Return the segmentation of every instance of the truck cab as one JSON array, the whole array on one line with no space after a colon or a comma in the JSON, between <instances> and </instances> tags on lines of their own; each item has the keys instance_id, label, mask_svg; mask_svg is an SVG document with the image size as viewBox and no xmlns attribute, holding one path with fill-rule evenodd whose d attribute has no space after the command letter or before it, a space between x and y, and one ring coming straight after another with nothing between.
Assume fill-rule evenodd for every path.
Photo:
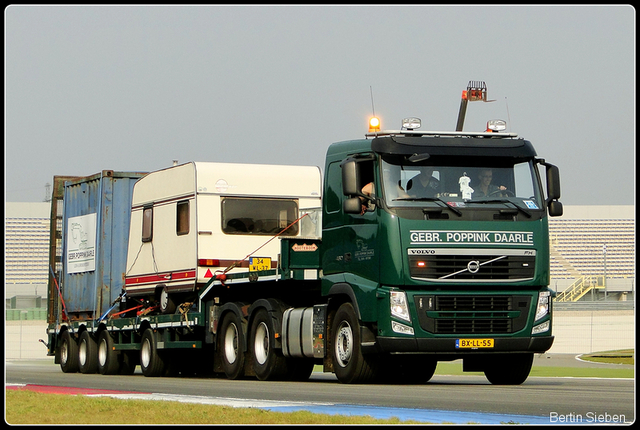
<instances>
[{"instance_id":1,"label":"truck cab","mask_svg":"<svg viewBox=\"0 0 640 430\"><path fill-rule=\"evenodd\" d=\"M435 368L435 361L463 358L465 370L483 370L492 382L521 383L529 374L533 352L544 352L552 346L548 224L548 217L561 215L558 169L538 157L531 143L511 133L489 131L479 133L418 131L413 117L411 129L368 133L364 139L331 144L327 154L325 171L321 265L323 269L322 294L339 302L348 301L360 326L352 335L357 338L358 350L335 352L333 367L340 379L359 378L357 369L368 368L374 374L379 360L373 358L388 355L415 360L415 353L422 353L422 368ZM335 333L345 327L337 324L334 331L333 349L344 349L349 342ZM546 166L547 196L543 191L539 166ZM361 363L341 361L340 353L346 356L360 358ZM415 369L421 365L413 363L404 367Z\"/></svg>"}]
</instances>

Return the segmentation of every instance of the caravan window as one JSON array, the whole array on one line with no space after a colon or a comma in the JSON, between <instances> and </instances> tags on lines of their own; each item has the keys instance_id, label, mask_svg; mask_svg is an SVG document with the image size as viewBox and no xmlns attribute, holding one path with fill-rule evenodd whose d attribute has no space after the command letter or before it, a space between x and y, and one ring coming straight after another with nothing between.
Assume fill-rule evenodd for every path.
<instances>
[{"instance_id":1,"label":"caravan window","mask_svg":"<svg viewBox=\"0 0 640 430\"><path fill-rule=\"evenodd\" d=\"M222 200L222 231L227 234L264 235L275 235L281 232L298 218L298 205L297 200L285 199L245 198L227 197ZM298 234L299 228L297 222L283 234L289 236L294 236Z\"/></svg>"},{"instance_id":2,"label":"caravan window","mask_svg":"<svg viewBox=\"0 0 640 430\"><path fill-rule=\"evenodd\" d=\"M142 236L142 242L149 242L152 240L153 226L153 206L143 208L143 213Z\"/></svg>"},{"instance_id":3,"label":"caravan window","mask_svg":"<svg viewBox=\"0 0 640 430\"><path fill-rule=\"evenodd\" d=\"M189 201L182 201L177 203L177 220L176 231L177 235L184 235L189 233Z\"/></svg>"}]
</instances>

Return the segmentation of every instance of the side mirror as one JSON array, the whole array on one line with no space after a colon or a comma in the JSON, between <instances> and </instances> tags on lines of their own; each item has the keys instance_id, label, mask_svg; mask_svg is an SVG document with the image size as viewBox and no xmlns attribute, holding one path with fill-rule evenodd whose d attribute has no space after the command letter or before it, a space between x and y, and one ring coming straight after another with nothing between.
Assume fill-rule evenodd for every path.
<instances>
[{"instance_id":1,"label":"side mirror","mask_svg":"<svg viewBox=\"0 0 640 430\"><path fill-rule=\"evenodd\" d=\"M554 200L548 203L548 210L549 216L553 216L554 217L563 215L563 208L562 203L556 200Z\"/></svg>"},{"instance_id":2,"label":"side mirror","mask_svg":"<svg viewBox=\"0 0 640 430\"><path fill-rule=\"evenodd\" d=\"M548 197L549 201L554 200L558 200L561 194L560 187L559 169L556 165L547 164L546 174L547 178L547 189Z\"/></svg>"},{"instance_id":3,"label":"side mirror","mask_svg":"<svg viewBox=\"0 0 640 430\"><path fill-rule=\"evenodd\" d=\"M547 184L547 190L548 198L547 203L549 216L561 216L563 213L563 208L562 203L558 201L561 195L560 185L559 170L557 166L549 164L545 164L546 168Z\"/></svg>"},{"instance_id":4,"label":"side mirror","mask_svg":"<svg viewBox=\"0 0 640 430\"><path fill-rule=\"evenodd\" d=\"M342 182L343 194L347 196L352 196L361 194L358 188L359 181L358 174L358 168L357 164L355 160L347 160L341 164L342 172Z\"/></svg>"},{"instance_id":5,"label":"side mirror","mask_svg":"<svg viewBox=\"0 0 640 430\"><path fill-rule=\"evenodd\" d=\"M352 198L346 199L343 203L343 209L344 213L349 214L360 214L362 209L362 205L361 201L359 197L354 197Z\"/></svg>"}]
</instances>

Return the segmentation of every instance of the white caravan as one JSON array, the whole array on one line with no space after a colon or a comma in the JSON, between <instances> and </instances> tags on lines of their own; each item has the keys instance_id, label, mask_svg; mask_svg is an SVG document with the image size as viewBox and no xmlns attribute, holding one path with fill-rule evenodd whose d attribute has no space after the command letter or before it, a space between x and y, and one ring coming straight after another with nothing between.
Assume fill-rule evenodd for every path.
<instances>
[{"instance_id":1,"label":"white caravan","mask_svg":"<svg viewBox=\"0 0 640 430\"><path fill-rule=\"evenodd\" d=\"M204 162L191 162L150 173L136 182L133 191L125 286L127 296L144 296L161 295L160 305L164 312L172 312L175 300L169 298L169 294L191 293L217 275L247 270L258 272L276 268L280 249L279 240L270 240L279 233L284 237L320 237L321 225L321 175L319 167L307 166L264 165ZM309 214L296 223L305 213Z\"/></svg>"}]
</instances>

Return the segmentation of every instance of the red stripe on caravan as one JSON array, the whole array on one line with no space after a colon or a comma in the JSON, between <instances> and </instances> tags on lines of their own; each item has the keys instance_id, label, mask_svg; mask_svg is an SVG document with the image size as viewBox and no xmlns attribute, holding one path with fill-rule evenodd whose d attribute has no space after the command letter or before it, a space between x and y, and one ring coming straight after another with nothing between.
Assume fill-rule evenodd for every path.
<instances>
[{"instance_id":1,"label":"red stripe on caravan","mask_svg":"<svg viewBox=\"0 0 640 430\"><path fill-rule=\"evenodd\" d=\"M137 276L127 277L124 284L128 286L133 285L139 285L153 283L165 282L169 282L179 280L191 279L195 279L196 275L196 270L188 270L190 271L185 271L162 274L158 274Z\"/></svg>"}]
</instances>

